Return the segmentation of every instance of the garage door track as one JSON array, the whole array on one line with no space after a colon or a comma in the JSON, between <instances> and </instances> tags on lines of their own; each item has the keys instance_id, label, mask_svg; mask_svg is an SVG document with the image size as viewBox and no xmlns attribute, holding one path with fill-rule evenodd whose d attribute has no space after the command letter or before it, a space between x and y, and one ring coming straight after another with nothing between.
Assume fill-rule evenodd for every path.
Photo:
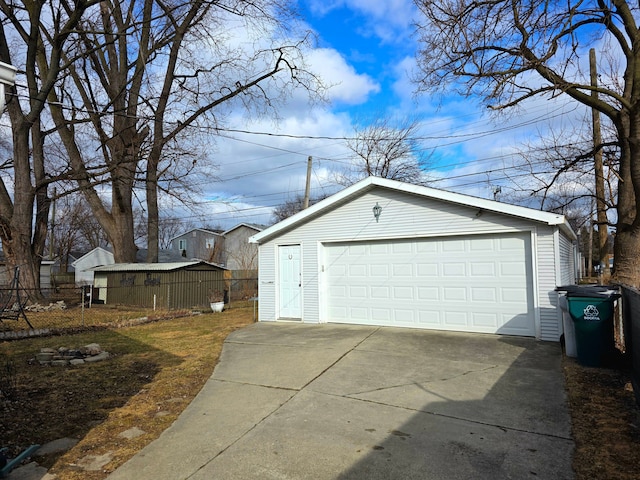
<instances>
[{"instance_id":1,"label":"garage door track","mask_svg":"<svg viewBox=\"0 0 640 480\"><path fill-rule=\"evenodd\" d=\"M342 325L312 325L285 323L259 323L233 333L227 340L213 376L178 420L155 441L110 476L109 480L128 479L425 479L572 479L571 458L573 448L561 366L561 346L528 338Z\"/></svg>"}]
</instances>

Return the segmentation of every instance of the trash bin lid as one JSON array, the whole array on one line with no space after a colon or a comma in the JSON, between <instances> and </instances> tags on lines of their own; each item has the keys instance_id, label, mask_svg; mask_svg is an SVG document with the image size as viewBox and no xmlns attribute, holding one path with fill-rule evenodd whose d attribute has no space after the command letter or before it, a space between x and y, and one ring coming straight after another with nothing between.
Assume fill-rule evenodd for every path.
<instances>
[{"instance_id":1,"label":"trash bin lid","mask_svg":"<svg viewBox=\"0 0 640 480\"><path fill-rule=\"evenodd\" d=\"M604 285L568 285L556 287L556 291L566 293L566 297L604 297L612 299L620 297L620 295L615 287Z\"/></svg>"}]
</instances>

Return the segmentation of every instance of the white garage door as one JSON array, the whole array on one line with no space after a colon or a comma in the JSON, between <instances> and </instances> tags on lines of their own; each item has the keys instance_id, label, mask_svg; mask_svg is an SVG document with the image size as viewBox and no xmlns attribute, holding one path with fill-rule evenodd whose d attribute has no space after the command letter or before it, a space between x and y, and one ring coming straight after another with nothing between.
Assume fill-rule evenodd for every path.
<instances>
[{"instance_id":1,"label":"white garage door","mask_svg":"<svg viewBox=\"0 0 640 480\"><path fill-rule=\"evenodd\" d=\"M331 322L393 326L530 336L535 336L533 306L530 234L503 234L442 238L325 244L325 256L327 321Z\"/></svg>"}]
</instances>

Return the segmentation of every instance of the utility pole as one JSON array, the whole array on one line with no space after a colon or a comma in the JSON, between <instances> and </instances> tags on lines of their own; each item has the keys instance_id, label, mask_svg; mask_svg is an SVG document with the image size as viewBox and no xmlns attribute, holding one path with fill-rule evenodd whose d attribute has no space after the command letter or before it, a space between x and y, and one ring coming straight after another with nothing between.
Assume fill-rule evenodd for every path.
<instances>
[{"instance_id":1,"label":"utility pole","mask_svg":"<svg viewBox=\"0 0 640 480\"><path fill-rule=\"evenodd\" d=\"M594 202L592 198L589 211L588 234L587 259L587 275L590 279L593 274L593 231L594 223L593 218Z\"/></svg>"},{"instance_id":2,"label":"utility pole","mask_svg":"<svg viewBox=\"0 0 640 480\"><path fill-rule=\"evenodd\" d=\"M602 143L599 111L592 107L593 140L594 152L595 188L596 198L596 206L597 216L596 223L598 227L598 259L601 270L599 270L600 274L606 273L610 273L608 254L608 222L605 199L604 176L602 148ZM597 76L597 70L595 49L591 48L589 52L590 66L590 78L592 87L598 87ZM591 92L591 96L596 100L598 97L598 92L594 88Z\"/></svg>"},{"instance_id":3,"label":"utility pole","mask_svg":"<svg viewBox=\"0 0 640 480\"><path fill-rule=\"evenodd\" d=\"M309 204L310 194L310 184L312 168L312 156L309 156L308 158L306 178L306 185L303 205L303 209L304 209L308 208Z\"/></svg>"}]
</instances>

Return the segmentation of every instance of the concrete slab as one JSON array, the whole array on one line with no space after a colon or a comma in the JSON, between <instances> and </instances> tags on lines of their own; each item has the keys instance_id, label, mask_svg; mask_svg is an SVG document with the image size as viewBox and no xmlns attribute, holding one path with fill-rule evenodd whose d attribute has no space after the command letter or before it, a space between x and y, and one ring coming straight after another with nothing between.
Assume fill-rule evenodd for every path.
<instances>
[{"instance_id":1,"label":"concrete slab","mask_svg":"<svg viewBox=\"0 0 640 480\"><path fill-rule=\"evenodd\" d=\"M231 342L225 344L220 361L214 374L215 379L220 380L297 390L302 388L317 377L344 355L344 350L309 346L300 347L277 345L253 344L239 344Z\"/></svg>"},{"instance_id":2,"label":"concrete slab","mask_svg":"<svg viewBox=\"0 0 640 480\"><path fill-rule=\"evenodd\" d=\"M307 346L331 348L346 351L352 348L377 331L378 327L343 325L338 326L329 324L309 324L290 322L261 322L233 332L228 338L226 343L238 343L261 344L289 346Z\"/></svg>"},{"instance_id":3,"label":"concrete slab","mask_svg":"<svg viewBox=\"0 0 640 480\"><path fill-rule=\"evenodd\" d=\"M413 361L409 363L406 355L368 351L364 345L351 353L309 386L311 390L336 395L352 397L411 409L453 416L503 427L564 437L568 437L570 430L570 417L567 409L550 409L549 404L560 405L566 402L563 378L558 364L554 375L544 366L533 368L530 363L514 361L510 366L503 363L496 364L474 361L443 359L437 354L423 352L419 355L412 355ZM556 357L560 357L560 347L549 344L548 348L556 350ZM485 341L491 343L493 339L487 337Z\"/></svg>"},{"instance_id":4,"label":"concrete slab","mask_svg":"<svg viewBox=\"0 0 640 480\"><path fill-rule=\"evenodd\" d=\"M519 338L355 326L260 323L234 333L225 344L219 365L207 385L169 430L108 478L115 480L132 478L160 480L225 478L322 479L374 478L487 479L513 478L572 479L571 456L573 450L558 345Z\"/></svg>"},{"instance_id":5,"label":"concrete slab","mask_svg":"<svg viewBox=\"0 0 640 480\"><path fill-rule=\"evenodd\" d=\"M239 479L426 479L433 480L530 478L561 479L572 478L566 462L570 455L573 443L569 440L512 430L348 398L337 397L305 391L299 394L259 426L191 477L195 480L207 480L212 478Z\"/></svg>"},{"instance_id":6,"label":"concrete slab","mask_svg":"<svg viewBox=\"0 0 640 480\"><path fill-rule=\"evenodd\" d=\"M68 438L64 437L47 443L43 445L37 450L36 455L45 455L53 453L68 451L78 443L80 439L72 438Z\"/></svg>"},{"instance_id":7,"label":"concrete slab","mask_svg":"<svg viewBox=\"0 0 640 480\"><path fill-rule=\"evenodd\" d=\"M163 479L172 480L188 478L211 460L217 456L285 403L294 395L294 391L220 381L212 378L189 406L172 425L157 440L153 442L109 476L110 480L150 479L159 480Z\"/></svg>"},{"instance_id":8,"label":"concrete slab","mask_svg":"<svg viewBox=\"0 0 640 480\"><path fill-rule=\"evenodd\" d=\"M56 476L48 473L46 468L42 467L35 462L30 462L11 471L7 477L4 477L8 480L57 480Z\"/></svg>"}]
</instances>

